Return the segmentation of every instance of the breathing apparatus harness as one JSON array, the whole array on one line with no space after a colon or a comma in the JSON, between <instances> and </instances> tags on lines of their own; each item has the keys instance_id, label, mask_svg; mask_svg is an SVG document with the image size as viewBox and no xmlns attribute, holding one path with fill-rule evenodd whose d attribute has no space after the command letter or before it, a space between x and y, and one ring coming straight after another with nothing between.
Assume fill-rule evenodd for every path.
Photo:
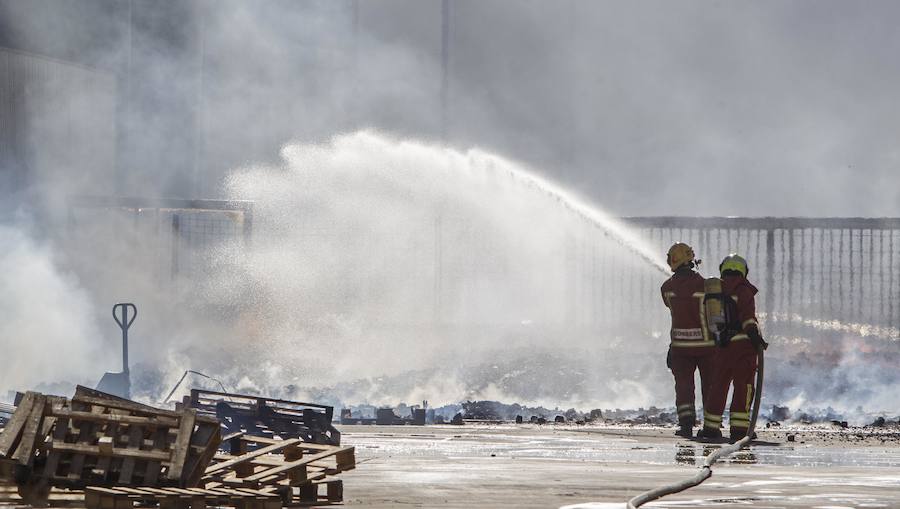
<instances>
[{"instance_id":1,"label":"breathing apparatus harness","mask_svg":"<svg viewBox=\"0 0 900 509\"><path fill-rule=\"evenodd\" d=\"M704 293L703 304L708 331L713 335L716 346L721 347L727 347L734 336L742 332L742 326L739 319L736 301L724 294L722 286L722 279L713 277L704 280Z\"/></svg>"}]
</instances>

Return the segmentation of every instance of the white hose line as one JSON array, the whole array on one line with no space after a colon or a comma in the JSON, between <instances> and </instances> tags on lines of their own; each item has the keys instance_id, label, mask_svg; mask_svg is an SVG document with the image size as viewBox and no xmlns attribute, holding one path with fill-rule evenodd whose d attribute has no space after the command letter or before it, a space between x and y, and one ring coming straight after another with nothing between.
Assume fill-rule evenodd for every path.
<instances>
[{"instance_id":1,"label":"white hose line","mask_svg":"<svg viewBox=\"0 0 900 509\"><path fill-rule=\"evenodd\" d=\"M759 413L764 371L764 356L761 350L758 355L757 381L750 425L746 436L733 444L722 447L708 455L698 473L691 478L656 488L640 494L626 503L626 509L635 509L649 502L660 498L664 496L680 492L696 486L708 479L712 474L712 465L720 459L728 456L740 450L751 443Z\"/></svg>"}]
</instances>

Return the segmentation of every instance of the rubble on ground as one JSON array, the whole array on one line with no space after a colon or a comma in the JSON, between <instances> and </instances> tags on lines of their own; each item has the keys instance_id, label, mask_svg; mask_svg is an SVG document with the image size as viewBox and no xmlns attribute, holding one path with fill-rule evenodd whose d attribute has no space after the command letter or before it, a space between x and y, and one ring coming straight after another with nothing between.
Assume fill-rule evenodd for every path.
<instances>
[{"instance_id":1,"label":"rubble on ground","mask_svg":"<svg viewBox=\"0 0 900 509\"><path fill-rule=\"evenodd\" d=\"M366 416L363 412L354 413L353 408L342 408L340 418L340 424L345 425L413 425L422 426L435 423L435 414L433 409L428 409L416 406L412 407L408 407L409 413L407 417L403 417L395 412L395 409L390 407L383 407L374 409L375 417Z\"/></svg>"},{"instance_id":2,"label":"rubble on ground","mask_svg":"<svg viewBox=\"0 0 900 509\"><path fill-rule=\"evenodd\" d=\"M771 413L769 417L770 421L785 421L791 419L791 412L787 406L783 406L773 405Z\"/></svg>"},{"instance_id":3,"label":"rubble on ground","mask_svg":"<svg viewBox=\"0 0 900 509\"><path fill-rule=\"evenodd\" d=\"M602 418L602 411L598 409L591 410L588 414L572 408L562 410L558 408L550 409L543 407L530 407L514 403L508 404L496 401L481 400L483 401L467 401L462 403L462 414L466 420L501 422L519 422L519 417L530 422L535 422L540 419L544 419L544 421L581 423L590 422Z\"/></svg>"},{"instance_id":4,"label":"rubble on ground","mask_svg":"<svg viewBox=\"0 0 900 509\"><path fill-rule=\"evenodd\" d=\"M608 410L603 413L606 422L611 422L620 424L668 426L677 423L677 418L674 408L661 409L651 405L648 409L640 408L633 410L624 410L620 409Z\"/></svg>"},{"instance_id":5,"label":"rubble on ground","mask_svg":"<svg viewBox=\"0 0 900 509\"><path fill-rule=\"evenodd\" d=\"M565 410L558 408L534 407L521 404L487 400L468 400L461 403L427 408L426 424L466 423L571 424L603 423L609 425L661 426L665 427L677 424L677 417L673 407L654 407L631 409L593 409L586 411L570 408ZM787 405L775 405L761 409L758 428L764 428L824 426L836 429L852 429L864 424L872 428L878 428L894 426L900 427L900 418L866 413L859 409L846 414L829 407L824 409L809 408L804 411L792 411ZM368 410L374 412L372 417L342 418L342 424L376 424L375 414L380 410L376 407L352 407L354 413ZM409 413L423 407L401 404L393 407L395 416L401 415L398 409L406 409ZM394 424L412 424L412 414L404 418L394 417Z\"/></svg>"}]
</instances>

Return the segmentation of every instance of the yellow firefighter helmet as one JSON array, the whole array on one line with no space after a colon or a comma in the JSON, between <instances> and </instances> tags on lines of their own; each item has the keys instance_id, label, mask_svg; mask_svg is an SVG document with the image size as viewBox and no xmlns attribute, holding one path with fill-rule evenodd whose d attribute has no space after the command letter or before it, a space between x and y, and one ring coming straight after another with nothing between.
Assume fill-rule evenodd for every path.
<instances>
[{"instance_id":1,"label":"yellow firefighter helmet","mask_svg":"<svg viewBox=\"0 0 900 509\"><path fill-rule=\"evenodd\" d=\"M674 271L684 264L695 261L695 255L693 250L689 245L679 242L672 245L669 249L667 255L667 262L673 272Z\"/></svg>"},{"instance_id":2,"label":"yellow firefighter helmet","mask_svg":"<svg viewBox=\"0 0 900 509\"><path fill-rule=\"evenodd\" d=\"M746 260L742 257L734 253L732 253L724 258L719 267L720 274L722 274L728 270L739 272L745 277L749 274L749 269Z\"/></svg>"}]
</instances>

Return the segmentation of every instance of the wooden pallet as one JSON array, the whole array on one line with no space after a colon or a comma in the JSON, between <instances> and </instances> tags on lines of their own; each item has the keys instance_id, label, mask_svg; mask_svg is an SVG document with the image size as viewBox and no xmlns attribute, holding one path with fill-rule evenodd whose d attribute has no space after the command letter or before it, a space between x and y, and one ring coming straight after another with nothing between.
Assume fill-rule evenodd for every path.
<instances>
[{"instance_id":1,"label":"wooden pallet","mask_svg":"<svg viewBox=\"0 0 900 509\"><path fill-rule=\"evenodd\" d=\"M239 433L227 438L230 454L217 454L202 480L207 487L223 486L256 489L282 495L284 505L301 505L322 500L330 502L340 501L342 497L342 484L328 477L355 468L355 449L351 447L332 446L306 443L299 439L277 440L264 437L247 436ZM319 495L320 485L325 487L325 495Z\"/></svg>"},{"instance_id":2,"label":"wooden pallet","mask_svg":"<svg viewBox=\"0 0 900 509\"><path fill-rule=\"evenodd\" d=\"M48 396L35 392L27 392L20 402L17 409L0 435L0 459L4 459L14 465L29 467L33 465L35 451L41 440L52 425L54 421L45 421L45 406L50 405L58 405L64 398ZM10 468L3 468L4 473L8 473Z\"/></svg>"},{"instance_id":3,"label":"wooden pallet","mask_svg":"<svg viewBox=\"0 0 900 509\"><path fill-rule=\"evenodd\" d=\"M16 485L18 494L26 504L42 505L49 495L50 487L47 483L32 479L32 472L39 454L39 447L56 421L45 417L46 408L61 405L65 398L44 395L36 392L27 392L19 403L16 410L0 435L0 483Z\"/></svg>"},{"instance_id":4,"label":"wooden pallet","mask_svg":"<svg viewBox=\"0 0 900 509\"><path fill-rule=\"evenodd\" d=\"M72 400L28 391L22 398L8 426L0 435L0 480L17 485L20 496L29 503L38 504L45 501L51 487L79 489L89 486L142 486L197 487L221 440L218 421L212 417L198 415L195 409L176 411L159 409L79 386Z\"/></svg>"},{"instance_id":5,"label":"wooden pallet","mask_svg":"<svg viewBox=\"0 0 900 509\"><path fill-rule=\"evenodd\" d=\"M282 507L280 497L274 494L248 489L214 488L210 489L194 488L118 487L112 488L91 486L85 489L85 509L131 509L135 503L157 505L162 509L204 509L208 507L233 507L243 509L278 509Z\"/></svg>"},{"instance_id":6,"label":"wooden pallet","mask_svg":"<svg viewBox=\"0 0 900 509\"><path fill-rule=\"evenodd\" d=\"M333 475L355 468L355 448L307 442L307 434L283 439L246 435L244 431L230 435L225 442L227 453L216 454L221 441L219 421L185 405L175 411L163 410L80 387L72 399L27 392L0 437L0 480L13 484L25 504L45 505L52 488L84 489L88 509L129 509L136 503L159 504L162 509L204 508L208 506L225 506L243 509L273 509L288 506L329 504L343 501L343 484Z\"/></svg>"},{"instance_id":7,"label":"wooden pallet","mask_svg":"<svg viewBox=\"0 0 900 509\"><path fill-rule=\"evenodd\" d=\"M46 441L38 447L46 461L35 469L36 476L45 479L52 485L79 488L89 485L104 486L154 485L184 487L197 485L207 465L214 455L220 440L218 422L210 418L198 416L195 410L187 409L177 412L158 409L84 388L79 387L71 401L63 400L62 404L50 407L46 413L47 418L55 421L48 426L52 431Z\"/></svg>"},{"instance_id":8,"label":"wooden pallet","mask_svg":"<svg viewBox=\"0 0 900 509\"><path fill-rule=\"evenodd\" d=\"M209 415L216 415L228 433L244 431L252 435L284 438L301 438L306 442L330 445L340 445L340 432L332 425L333 407L325 405L239 394L193 389L189 397L185 397L182 405L194 408Z\"/></svg>"}]
</instances>

